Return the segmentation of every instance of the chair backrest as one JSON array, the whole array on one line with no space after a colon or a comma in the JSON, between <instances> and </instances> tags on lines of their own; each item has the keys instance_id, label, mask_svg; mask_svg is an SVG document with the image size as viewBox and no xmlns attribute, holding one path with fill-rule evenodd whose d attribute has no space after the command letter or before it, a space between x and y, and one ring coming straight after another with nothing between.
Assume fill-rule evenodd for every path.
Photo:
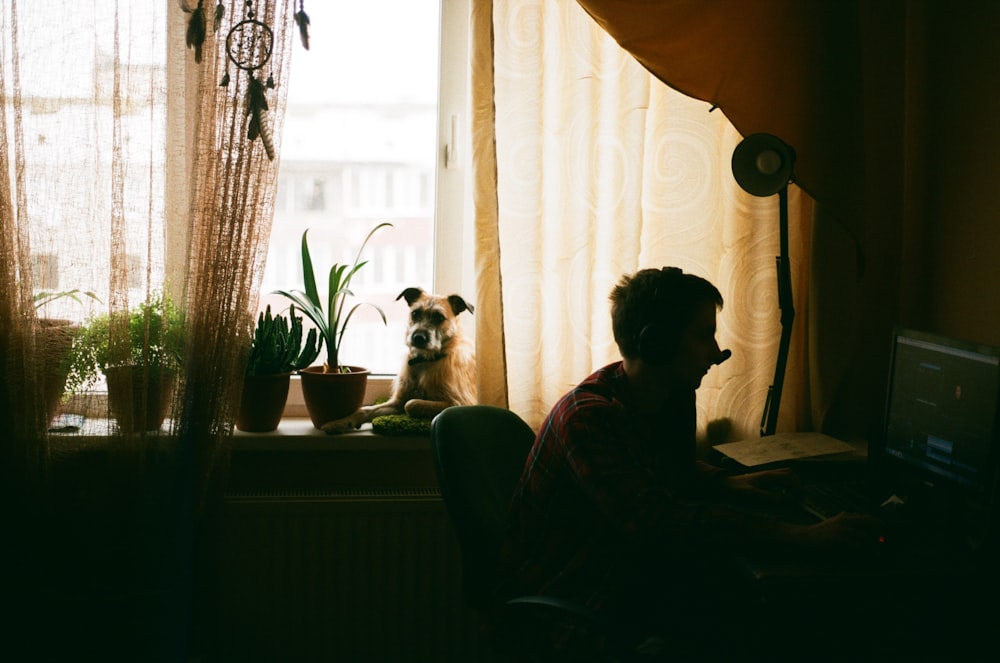
<instances>
[{"instance_id":1,"label":"chair backrest","mask_svg":"<svg viewBox=\"0 0 1000 663\"><path fill-rule=\"evenodd\" d=\"M462 554L463 588L467 603L474 608L485 608L491 593L497 582L498 556L504 532L509 503L535 437L534 432L517 414L505 409L484 405L447 407L431 423L431 438L435 467L442 496L456 532Z\"/></svg>"}]
</instances>

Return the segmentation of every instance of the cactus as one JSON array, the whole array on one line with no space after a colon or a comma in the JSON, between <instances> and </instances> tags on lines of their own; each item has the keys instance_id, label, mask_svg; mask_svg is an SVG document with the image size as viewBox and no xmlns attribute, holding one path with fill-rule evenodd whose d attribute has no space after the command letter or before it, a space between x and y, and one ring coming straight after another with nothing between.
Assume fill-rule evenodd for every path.
<instances>
[{"instance_id":1,"label":"cactus","mask_svg":"<svg viewBox=\"0 0 1000 663\"><path fill-rule=\"evenodd\" d=\"M247 371L247 375L258 375L296 371L309 366L317 358L322 347L322 340L318 339L316 329L310 329L306 337L304 347L302 339L303 333L302 316L296 316L294 304L289 310L289 317L279 314L272 316L270 306L259 315L251 346Z\"/></svg>"}]
</instances>

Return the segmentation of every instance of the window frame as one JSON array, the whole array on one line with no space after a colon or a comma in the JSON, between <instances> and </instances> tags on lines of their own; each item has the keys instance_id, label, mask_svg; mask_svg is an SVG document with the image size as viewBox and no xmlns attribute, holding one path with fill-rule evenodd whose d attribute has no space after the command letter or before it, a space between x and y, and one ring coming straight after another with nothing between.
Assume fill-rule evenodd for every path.
<instances>
[{"instance_id":1,"label":"window frame","mask_svg":"<svg viewBox=\"0 0 1000 663\"><path fill-rule=\"evenodd\" d=\"M471 191L468 117L470 109L469 94L469 40L470 0L439 0L438 109L432 250L432 287L435 292L447 294L456 293L471 301L475 301L475 284L472 201L467 192ZM191 127L196 124L200 71L190 60L190 51L176 45L185 43L187 14L167 9L166 90L165 131L167 135L184 136L182 141L167 141L164 168L164 193L171 200L190 199L194 149ZM187 270L189 235L186 205L171 204L164 204L165 251L163 268L166 275L184 275ZM103 392L74 395L71 399L72 409L94 416L106 411ZM390 394L395 374L371 375L365 401L369 403ZM284 417L303 417L307 415L297 375L293 377ZM299 192L293 188L286 188L283 199L279 196L277 204L296 205ZM463 316L461 322L473 337L471 316ZM167 279L177 287L183 279ZM324 194L331 194L327 181Z\"/></svg>"},{"instance_id":2,"label":"window frame","mask_svg":"<svg viewBox=\"0 0 1000 663\"><path fill-rule=\"evenodd\" d=\"M447 294L458 293L467 299L475 300L474 254L472 201L467 192L471 190L469 166L471 160L468 152L471 141L468 128L469 103L469 26L470 0L440 0L440 24L438 68L439 76L436 175L434 213L434 235L432 249L434 292ZM369 375L365 403L389 397L396 375ZM298 377L293 376L283 417L308 417ZM469 326L469 334L474 335L467 317L461 324Z\"/></svg>"}]
</instances>

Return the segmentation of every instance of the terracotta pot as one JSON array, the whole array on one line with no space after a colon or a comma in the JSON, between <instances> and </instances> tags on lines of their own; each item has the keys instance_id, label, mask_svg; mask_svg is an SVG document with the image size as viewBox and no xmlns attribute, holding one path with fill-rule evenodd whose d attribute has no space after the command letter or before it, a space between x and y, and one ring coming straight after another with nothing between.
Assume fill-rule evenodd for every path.
<instances>
[{"instance_id":1,"label":"terracotta pot","mask_svg":"<svg viewBox=\"0 0 1000 663\"><path fill-rule=\"evenodd\" d=\"M351 366L345 367L351 372L339 373L323 373L323 366L313 366L300 371L301 384L306 407L313 425L317 428L330 421L344 417L354 412L363 404L369 370L364 368Z\"/></svg>"},{"instance_id":2,"label":"terracotta pot","mask_svg":"<svg viewBox=\"0 0 1000 663\"><path fill-rule=\"evenodd\" d=\"M144 369L140 367L125 366L108 368L105 372L107 383L109 407L120 431L125 433L155 431L160 429L169 411L174 389L176 374L172 371L149 368L149 383L143 384Z\"/></svg>"},{"instance_id":3,"label":"terracotta pot","mask_svg":"<svg viewBox=\"0 0 1000 663\"><path fill-rule=\"evenodd\" d=\"M239 430L247 432L269 432L277 428L283 413L288 395L291 372L250 376L245 377L239 412L236 421L236 426Z\"/></svg>"},{"instance_id":4,"label":"terracotta pot","mask_svg":"<svg viewBox=\"0 0 1000 663\"><path fill-rule=\"evenodd\" d=\"M69 353L72 345L73 331L79 327L70 320L47 318L41 318L40 322L42 330L41 341L42 372L44 383L44 390L47 421L51 421L58 409L63 394L68 372L68 366L63 366L63 361Z\"/></svg>"}]
</instances>

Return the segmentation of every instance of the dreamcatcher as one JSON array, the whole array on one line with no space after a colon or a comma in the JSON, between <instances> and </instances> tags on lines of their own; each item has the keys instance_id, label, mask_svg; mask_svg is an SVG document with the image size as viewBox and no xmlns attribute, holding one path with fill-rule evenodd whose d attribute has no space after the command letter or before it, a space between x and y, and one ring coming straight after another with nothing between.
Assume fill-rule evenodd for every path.
<instances>
[{"instance_id":1,"label":"dreamcatcher","mask_svg":"<svg viewBox=\"0 0 1000 663\"><path fill-rule=\"evenodd\" d=\"M266 114L268 107L266 91L276 86L270 72L265 80L261 80L261 70L269 62L274 44L274 34L269 25L257 18L253 0L245 0L246 9L245 16L230 29L226 39L227 67L219 86L228 87L230 80L229 63L248 74L248 83L246 101L246 114L249 118L246 137L251 141L260 138L269 160L274 160L274 146ZM203 0L199 0L197 6L192 9L182 4L184 11L191 14L186 35L186 45L194 50L195 60L200 64L207 23ZM309 49L309 19L304 10L304 0L299 0L294 17L304 49ZM216 6L213 21L213 31L218 33L226 10L220 0Z\"/></svg>"}]
</instances>

